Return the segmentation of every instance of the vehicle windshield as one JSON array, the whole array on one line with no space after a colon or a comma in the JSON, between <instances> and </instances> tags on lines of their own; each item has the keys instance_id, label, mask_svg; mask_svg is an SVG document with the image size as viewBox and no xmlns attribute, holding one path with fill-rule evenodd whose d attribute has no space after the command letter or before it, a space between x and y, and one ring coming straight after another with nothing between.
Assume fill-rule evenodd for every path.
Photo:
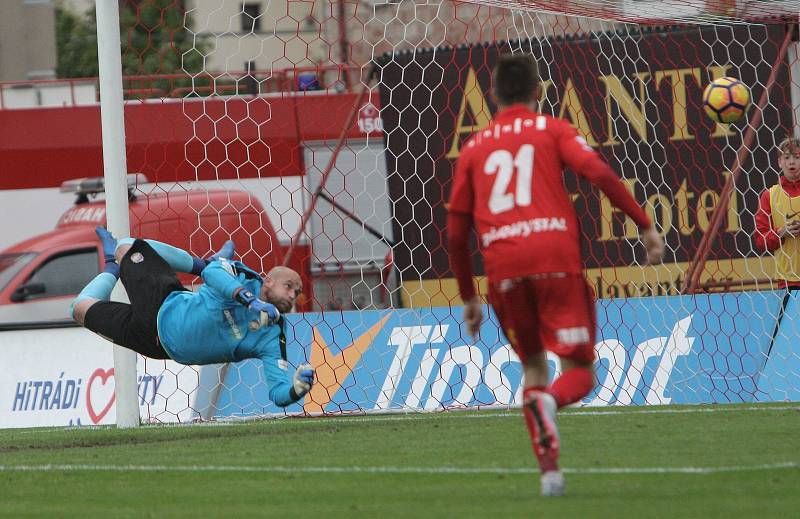
<instances>
[{"instance_id":1,"label":"vehicle windshield","mask_svg":"<svg viewBox=\"0 0 800 519\"><path fill-rule=\"evenodd\" d=\"M0 291L2 291L14 277L21 270L36 256L36 253L16 253L12 254L0 254Z\"/></svg>"}]
</instances>

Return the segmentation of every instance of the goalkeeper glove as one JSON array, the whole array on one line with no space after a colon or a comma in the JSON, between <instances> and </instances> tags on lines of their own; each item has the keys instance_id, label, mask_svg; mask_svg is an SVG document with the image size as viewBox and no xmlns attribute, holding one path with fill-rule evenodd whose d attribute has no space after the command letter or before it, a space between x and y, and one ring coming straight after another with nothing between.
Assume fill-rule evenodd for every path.
<instances>
[{"instance_id":1,"label":"goalkeeper glove","mask_svg":"<svg viewBox=\"0 0 800 519\"><path fill-rule=\"evenodd\" d=\"M249 309L261 313L261 325L272 325L278 322L280 318L280 313L277 308L273 305L257 298L255 296L252 292L242 289L237 292L234 297L235 300Z\"/></svg>"},{"instance_id":2,"label":"goalkeeper glove","mask_svg":"<svg viewBox=\"0 0 800 519\"><path fill-rule=\"evenodd\" d=\"M294 392L295 392L299 398L306 394L311 388L314 382L314 370L312 364L305 363L298 366L292 380Z\"/></svg>"}]
</instances>

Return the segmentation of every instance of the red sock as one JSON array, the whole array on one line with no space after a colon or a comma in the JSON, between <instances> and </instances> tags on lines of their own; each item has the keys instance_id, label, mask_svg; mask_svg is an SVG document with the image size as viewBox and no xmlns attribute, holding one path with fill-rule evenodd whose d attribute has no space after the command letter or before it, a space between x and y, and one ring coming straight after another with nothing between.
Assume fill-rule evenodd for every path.
<instances>
[{"instance_id":1,"label":"red sock","mask_svg":"<svg viewBox=\"0 0 800 519\"><path fill-rule=\"evenodd\" d=\"M538 444L538 436L535 424L535 418L531 409L523 405L523 415L528 431L534 453L536 456L542 473L549 471L554 471L558 470L557 462L544 454ZM546 390L543 386L525 388L523 392L523 403L528 402L530 393L535 392L542 392Z\"/></svg>"},{"instance_id":2,"label":"red sock","mask_svg":"<svg viewBox=\"0 0 800 519\"><path fill-rule=\"evenodd\" d=\"M555 398L558 407L560 408L578 401L588 394L594 387L595 383L593 374L589 369L582 367L575 367L566 371L551 384L547 391Z\"/></svg>"}]
</instances>

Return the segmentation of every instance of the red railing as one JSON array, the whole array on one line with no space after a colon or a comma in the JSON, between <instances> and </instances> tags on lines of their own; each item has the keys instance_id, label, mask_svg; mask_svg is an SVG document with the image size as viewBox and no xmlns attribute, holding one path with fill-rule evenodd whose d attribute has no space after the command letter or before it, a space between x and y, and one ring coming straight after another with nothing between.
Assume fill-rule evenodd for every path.
<instances>
[{"instance_id":1,"label":"red railing","mask_svg":"<svg viewBox=\"0 0 800 519\"><path fill-rule=\"evenodd\" d=\"M123 76L124 99L140 99L202 97L230 95L254 95L303 92L317 90L334 90L338 92L350 92L361 89L360 68L355 66L330 65L311 67L297 67L267 71L233 71L221 73L204 73L191 76L184 74L168 74ZM99 101L98 77L86 78L77 78L13 81L0 82L0 109L18 106L8 101L10 91L25 89L44 89L50 87L65 86L68 91L60 99L59 106L75 106L79 104L79 90L81 86L94 85L94 103ZM50 106L55 104L26 103L25 107Z\"/></svg>"}]
</instances>

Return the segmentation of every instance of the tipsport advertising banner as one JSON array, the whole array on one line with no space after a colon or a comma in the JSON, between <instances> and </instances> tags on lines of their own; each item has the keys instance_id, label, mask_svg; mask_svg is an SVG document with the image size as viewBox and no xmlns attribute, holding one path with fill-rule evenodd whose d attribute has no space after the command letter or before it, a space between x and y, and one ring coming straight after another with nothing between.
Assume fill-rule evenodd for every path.
<instances>
[{"instance_id":1,"label":"tipsport advertising banner","mask_svg":"<svg viewBox=\"0 0 800 519\"><path fill-rule=\"evenodd\" d=\"M309 361L316 367L317 382L301 404L282 409L270 403L260 361L252 360L228 365L184 366L171 361L137 359L138 404L143 422L185 422L216 417L244 417L268 414L416 410L485 406L520 406L523 369L489 311L477 342L463 332L460 307L414 310L288 314L286 323L288 360L292 366ZM579 404L587 406L722 403L800 400L800 355L795 349L800 332L800 294L775 291L716 295L680 296L604 300L598 301L597 388ZM0 380L0 427L22 427L114 424L116 416L112 346L107 341L81 328L0 332L2 376ZM558 375L556 359L549 357L551 374Z\"/></svg>"},{"instance_id":2,"label":"tipsport advertising banner","mask_svg":"<svg viewBox=\"0 0 800 519\"><path fill-rule=\"evenodd\" d=\"M573 174L564 175L567 189L572 194L583 237L583 254L597 295L602 298L681 294L688 262L709 225L742 138L744 124L716 125L704 114L701 101L704 87L713 79L735 75L751 88L752 99L759 100L785 34L782 25L678 28L625 36L603 33L571 38L548 38L442 48L387 55L378 61L389 192L393 209L394 260L411 307L443 306L459 299L455 284L441 281L452 277L443 240L451 179L462 147L471 134L486 128L497 109L490 93L491 74L500 53L525 52L537 58L544 86L540 111L568 120L580 134L617 172L654 221L658 222L671 252L658 276L645 277L640 267L628 268L643 252L629 243L638 237L636 226L603 195ZM771 259L756 261L752 237L759 193L779 180L775 146L793 127L788 66L781 66L763 114L763 124L756 128L757 146L747 158L740 184L733 194L703 281L770 277ZM483 273L478 261L473 265L477 276Z\"/></svg>"},{"instance_id":3,"label":"tipsport advertising banner","mask_svg":"<svg viewBox=\"0 0 800 519\"><path fill-rule=\"evenodd\" d=\"M800 291L794 291L784 294L782 305L783 310L779 317L779 324L775 327L774 338L771 342L766 361L757 383L758 388L757 401L800 401L800 350L797 345L800 344Z\"/></svg>"},{"instance_id":4,"label":"tipsport advertising banner","mask_svg":"<svg viewBox=\"0 0 800 519\"><path fill-rule=\"evenodd\" d=\"M424 410L469 406L519 406L521 401L522 367L499 329L491 312L481 328L480 340L474 342L463 331L460 308L444 308L293 315L287 316L287 340L290 365L309 361L317 368L317 382L303 402L282 410L269 402L259 362L247 361L229 369L213 414L217 416L361 411ZM800 322L798 301L786 299L781 291L718 295L674 296L606 300L598 301L597 388L580 403L587 406L723 403L800 399L800 355L790 353L791 331L776 334L781 340L772 341L777 318L784 307L781 330L792 330L793 322ZM555 358L550 358L551 374L558 374Z\"/></svg>"}]
</instances>

